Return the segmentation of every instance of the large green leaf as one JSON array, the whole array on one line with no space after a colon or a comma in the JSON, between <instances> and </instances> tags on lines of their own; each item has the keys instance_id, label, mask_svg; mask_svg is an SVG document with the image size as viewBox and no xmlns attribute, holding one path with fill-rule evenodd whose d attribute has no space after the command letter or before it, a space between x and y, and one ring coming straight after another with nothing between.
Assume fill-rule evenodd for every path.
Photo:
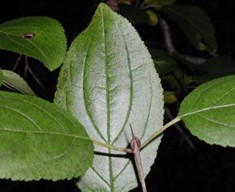
<instances>
[{"instance_id":1,"label":"large green leaf","mask_svg":"<svg viewBox=\"0 0 235 192\"><path fill-rule=\"evenodd\" d=\"M16 19L0 24L0 49L10 51L29 56L42 62L48 69L53 70L59 67L62 63L66 53L67 47L67 42L63 27L61 25L58 21L52 18L43 16L33 16L29 17L25 17Z\"/></svg>"},{"instance_id":2,"label":"large green leaf","mask_svg":"<svg viewBox=\"0 0 235 192\"><path fill-rule=\"evenodd\" d=\"M92 163L93 157L93 145L81 124L70 114L62 110L54 104L33 96L27 96L19 94L0 91L0 96L0 158L0 178L9 178L13 180L31 180L48 179L52 180L69 179L82 175Z\"/></svg>"},{"instance_id":3,"label":"large green leaf","mask_svg":"<svg viewBox=\"0 0 235 192\"><path fill-rule=\"evenodd\" d=\"M21 76L14 72L9 70L2 70L3 78L3 85L11 89L16 90L24 94L32 95L36 95L35 94L34 92L28 84Z\"/></svg>"},{"instance_id":4,"label":"large green leaf","mask_svg":"<svg viewBox=\"0 0 235 192\"><path fill-rule=\"evenodd\" d=\"M235 110L235 75L230 75L232 76L227 76L218 78L210 81L198 87L191 93L185 98L181 105L179 114L178 116L183 119L187 127L191 132L194 135L210 144L215 144L223 146L230 146L235 147L235 116L234 118Z\"/></svg>"},{"instance_id":5,"label":"large green leaf","mask_svg":"<svg viewBox=\"0 0 235 192\"><path fill-rule=\"evenodd\" d=\"M217 44L215 35L215 31L212 23L206 12L200 8L195 6L185 5L170 5L172 6L167 6L163 8L164 13L177 23L188 38L192 44L193 46L199 50L206 50L210 52L215 52L217 48Z\"/></svg>"},{"instance_id":6,"label":"large green leaf","mask_svg":"<svg viewBox=\"0 0 235 192\"><path fill-rule=\"evenodd\" d=\"M125 18L109 9L105 4L100 4L88 28L77 37L71 45L64 64L61 70L55 97L55 102L63 108L69 111L84 125L90 137L102 142L121 147L127 147L132 136L129 123L131 123L135 133L142 141L149 137L152 133L162 127L163 121L163 92L160 81L152 60L150 54L134 28ZM95 146L95 157L93 165L79 181L78 186L84 191L109 191L125 192L137 186L137 177L133 163L129 157L122 153L111 151L102 147ZM143 149L141 153L145 175L147 175L156 157L156 151L160 142L160 137Z\"/></svg>"}]
</instances>

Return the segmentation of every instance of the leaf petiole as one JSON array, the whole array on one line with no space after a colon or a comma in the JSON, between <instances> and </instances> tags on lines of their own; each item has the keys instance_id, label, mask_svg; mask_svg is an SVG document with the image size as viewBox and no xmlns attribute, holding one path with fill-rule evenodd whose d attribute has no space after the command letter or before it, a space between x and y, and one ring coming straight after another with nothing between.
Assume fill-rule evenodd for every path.
<instances>
[{"instance_id":1,"label":"leaf petiole","mask_svg":"<svg viewBox=\"0 0 235 192\"><path fill-rule=\"evenodd\" d=\"M94 144L107 148L113 150L122 152L126 152L129 150L126 148L115 146L105 143L92 139L91 139Z\"/></svg>"},{"instance_id":2,"label":"leaf petiole","mask_svg":"<svg viewBox=\"0 0 235 192\"><path fill-rule=\"evenodd\" d=\"M162 134L165 130L174 124L182 120L181 119L180 117L175 117L175 118L166 124L161 128L153 133L147 140L145 140L141 146L141 149L145 147L146 146L151 142L157 137Z\"/></svg>"},{"instance_id":3,"label":"leaf petiole","mask_svg":"<svg viewBox=\"0 0 235 192\"><path fill-rule=\"evenodd\" d=\"M143 143L140 148L140 150L142 149L155 139L157 137L162 134L165 130L174 124L182 120L181 119L180 117L175 117L175 118L166 124L161 128L155 132L146 140ZM116 151L118 151L127 153L131 153L132 150L129 148L125 148L117 146L115 146L105 143L98 141L94 139L91 139L94 144L110 149Z\"/></svg>"}]
</instances>

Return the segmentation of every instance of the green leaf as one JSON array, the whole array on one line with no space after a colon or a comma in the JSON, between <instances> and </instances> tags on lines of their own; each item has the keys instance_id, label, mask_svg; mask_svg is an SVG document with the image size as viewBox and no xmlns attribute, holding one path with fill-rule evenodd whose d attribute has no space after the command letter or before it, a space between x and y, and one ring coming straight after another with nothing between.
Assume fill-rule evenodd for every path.
<instances>
[{"instance_id":1,"label":"green leaf","mask_svg":"<svg viewBox=\"0 0 235 192\"><path fill-rule=\"evenodd\" d=\"M181 104L180 110L178 115L185 123L187 127L193 135L197 136L200 139L210 144L215 144L223 146L228 146L235 147L235 120L234 116L235 112L235 75L221 77L203 84L198 87L185 98Z\"/></svg>"},{"instance_id":2,"label":"green leaf","mask_svg":"<svg viewBox=\"0 0 235 192\"><path fill-rule=\"evenodd\" d=\"M210 52L216 52L217 48L217 44L215 35L215 31L212 23L206 12L200 8L195 6L185 5L171 5L173 6L168 6L163 8L163 12L173 20L180 26L182 30L195 48L199 50L206 50Z\"/></svg>"},{"instance_id":3,"label":"green leaf","mask_svg":"<svg viewBox=\"0 0 235 192\"><path fill-rule=\"evenodd\" d=\"M77 37L72 43L60 73L55 98L55 102L63 108L69 111L83 124L91 138L112 145L123 147L127 147L132 136L129 123L132 125L135 135L143 141L147 139L152 133L162 127L163 121L163 92L159 78L148 50L132 25L123 17L114 12L104 4L100 4L88 28ZM116 152L97 146L95 148L95 158L92 166L79 181L78 186L84 191L113 191L121 192L129 191L138 185L136 172L130 157L120 152ZM144 174L147 175L156 157L156 151L160 142L160 136L143 149L141 153L144 170Z\"/></svg>"},{"instance_id":4,"label":"green leaf","mask_svg":"<svg viewBox=\"0 0 235 192\"><path fill-rule=\"evenodd\" d=\"M165 104L169 104L176 103L177 100L176 93L171 91L164 91L164 102Z\"/></svg>"},{"instance_id":5,"label":"green leaf","mask_svg":"<svg viewBox=\"0 0 235 192\"><path fill-rule=\"evenodd\" d=\"M160 10L163 6L167 6L171 5L175 3L175 0L144 0L144 3L149 7L155 8L156 10Z\"/></svg>"},{"instance_id":6,"label":"green leaf","mask_svg":"<svg viewBox=\"0 0 235 192\"><path fill-rule=\"evenodd\" d=\"M35 95L34 91L31 88L27 83L21 76L14 72L9 70L2 70L3 78L3 85L5 85L5 86L18 91L24 94L31 95Z\"/></svg>"},{"instance_id":7,"label":"green leaf","mask_svg":"<svg viewBox=\"0 0 235 192\"><path fill-rule=\"evenodd\" d=\"M149 23L148 21L149 24L154 26L158 24L158 17L155 11L151 10L147 10L146 13L148 14L149 18Z\"/></svg>"},{"instance_id":8,"label":"green leaf","mask_svg":"<svg viewBox=\"0 0 235 192\"><path fill-rule=\"evenodd\" d=\"M62 63L64 59L66 53L67 47L67 42L63 27L61 25L58 21L52 18L43 16L32 16L30 17L24 17L16 19L0 24L0 49L14 52L28 56L38 60L44 64L51 71L59 67Z\"/></svg>"},{"instance_id":9,"label":"green leaf","mask_svg":"<svg viewBox=\"0 0 235 192\"><path fill-rule=\"evenodd\" d=\"M62 110L56 105L36 97L1 91L0 94L0 155L0 178L16 180L37 180L42 179L53 180L70 179L84 174L88 167L91 166L93 158L93 145L81 124L70 114Z\"/></svg>"}]
</instances>

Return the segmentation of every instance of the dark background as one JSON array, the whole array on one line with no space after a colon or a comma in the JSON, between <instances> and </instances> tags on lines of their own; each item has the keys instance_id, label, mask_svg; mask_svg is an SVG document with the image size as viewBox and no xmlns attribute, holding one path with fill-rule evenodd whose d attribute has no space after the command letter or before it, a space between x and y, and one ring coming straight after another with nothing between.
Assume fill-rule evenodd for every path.
<instances>
[{"instance_id":1,"label":"dark background","mask_svg":"<svg viewBox=\"0 0 235 192\"><path fill-rule=\"evenodd\" d=\"M158 155L154 164L146 180L149 192L174 192L179 191L204 192L235 192L235 149L229 147L225 148L213 145L209 145L191 135L180 122L181 129L194 145L195 149L190 146L185 140L183 136L174 126L165 132L158 150ZM25 16L37 15L46 16L50 16L58 20L63 25L68 41L68 45L88 25L99 1L86 0L54 2L44 1L29 1L23 0L18 2L6 1L0 7L0 23L13 19ZM235 32L232 14L235 9L233 1L225 0L215 0L211 1L199 0L195 1L191 0L176 0L178 4L196 5L206 11L215 27L218 44L218 54L234 57L234 33ZM0 180L0 192L38 192L36 191L45 192L53 191L62 192L80 192L72 181L62 181L54 182L48 181L26 182L13 182L9 180ZM52 102L56 86L59 69L51 72L44 68L41 63L29 58L30 66L36 75L44 86L43 89L30 74L25 77L27 81L39 96ZM136 28L143 39L147 42L151 42L151 46L162 45L162 37L160 33L156 32L157 27L142 25L136 26ZM4 69L12 69L19 55L5 51L0 51L0 67ZM175 42L179 50L188 53L194 54L194 51L176 28L173 36L178 37ZM16 70L17 73L24 75L24 61L23 57ZM175 104L167 106L171 111L174 117L177 113ZM131 192L142 191L138 188ZM166 115L165 122L170 121Z\"/></svg>"}]
</instances>

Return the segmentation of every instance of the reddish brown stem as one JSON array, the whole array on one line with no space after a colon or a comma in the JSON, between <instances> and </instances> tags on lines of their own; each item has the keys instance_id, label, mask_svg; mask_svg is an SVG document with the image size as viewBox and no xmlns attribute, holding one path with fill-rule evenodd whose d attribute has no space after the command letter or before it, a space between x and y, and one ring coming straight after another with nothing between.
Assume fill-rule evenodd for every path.
<instances>
[{"instance_id":1,"label":"reddish brown stem","mask_svg":"<svg viewBox=\"0 0 235 192\"><path fill-rule=\"evenodd\" d=\"M141 145L140 139L134 135L134 134L131 124L130 125L130 126L132 134L132 138L130 142L130 148L132 151L132 152L134 155L135 164L137 169L138 175L142 188L142 192L147 192L147 190L145 180L144 173L143 169L142 164L140 153L140 149Z\"/></svg>"}]
</instances>

